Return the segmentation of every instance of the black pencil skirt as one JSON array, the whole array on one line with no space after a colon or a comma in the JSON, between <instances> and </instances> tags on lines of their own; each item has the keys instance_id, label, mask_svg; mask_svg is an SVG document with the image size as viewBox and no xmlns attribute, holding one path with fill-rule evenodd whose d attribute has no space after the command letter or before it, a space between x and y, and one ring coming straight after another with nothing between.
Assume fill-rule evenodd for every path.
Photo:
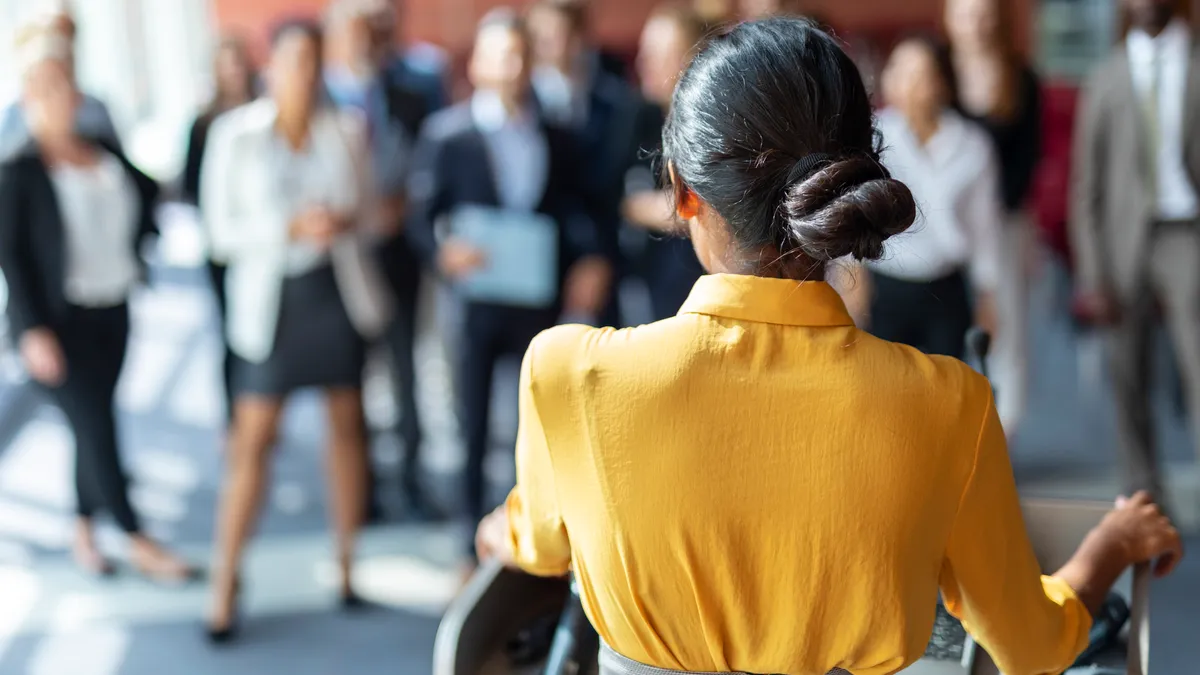
<instances>
[{"instance_id":1,"label":"black pencil skirt","mask_svg":"<svg viewBox=\"0 0 1200 675\"><path fill-rule=\"evenodd\" d=\"M257 364L237 357L233 373L234 387L237 396L284 396L298 389L311 388L361 388L365 355L365 342L351 322L341 298L333 269L329 264L296 277L290 277L284 281L273 349L266 361Z\"/></svg>"}]
</instances>

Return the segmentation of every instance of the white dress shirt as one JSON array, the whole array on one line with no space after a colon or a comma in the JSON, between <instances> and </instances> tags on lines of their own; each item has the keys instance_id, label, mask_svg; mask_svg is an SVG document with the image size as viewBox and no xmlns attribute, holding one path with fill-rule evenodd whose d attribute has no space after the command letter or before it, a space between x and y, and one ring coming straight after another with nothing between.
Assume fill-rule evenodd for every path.
<instances>
[{"instance_id":1,"label":"white dress shirt","mask_svg":"<svg viewBox=\"0 0 1200 675\"><path fill-rule=\"evenodd\" d=\"M1135 92L1143 103L1153 90L1157 76L1158 99L1156 106L1158 135L1154 171L1156 182L1157 216L1165 220L1191 220L1200 216L1200 202L1184 163L1184 114L1189 65L1191 61L1192 42L1189 28L1183 20L1175 19L1155 38L1140 30L1131 30L1126 41ZM1141 104L1137 109L1146 110L1148 106Z\"/></svg>"},{"instance_id":2,"label":"white dress shirt","mask_svg":"<svg viewBox=\"0 0 1200 675\"><path fill-rule=\"evenodd\" d=\"M331 206L337 203L340 177L332 174L340 169L339 165L315 149L311 143L299 150L293 149L283 137L275 132L267 146L268 152L263 159L269 167L269 173L276 178L278 194L277 206L283 210L285 218L289 222L307 209L322 205ZM329 261L328 251L307 242L294 240L289 243L288 258L288 276L299 276L325 264Z\"/></svg>"},{"instance_id":3,"label":"white dress shirt","mask_svg":"<svg viewBox=\"0 0 1200 675\"><path fill-rule=\"evenodd\" d=\"M549 163L549 147L536 115L527 109L516 115L509 115L498 96L492 92L478 91L471 100L471 112L474 123L484 138L492 167L492 173L501 207L521 211L536 211L542 202L548 181Z\"/></svg>"},{"instance_id":4,"label":"white dress shirt","mask_svg":"<svg viewBox=\"0 0 1200 675\"><path fill-rule=\"evenodd\" d=\"M936 133L923 146L898 110L888 109L879 114L878 125L886 146L882 159L894 178L908 185L919 207L916 221L910 230L887 241L883 259L869 263L872 269L887 276L907 281L926 282L939 279L966 268L976 289L995 289L1001 269L1000 232L1004 216L997 157L991 141L984 131L955 112L945 112Z\"/></svg>"},{"instance_id":5,"label":"white dress shirt","mask_svg":"<svg viewBox=\"0 0 1200 675\"><path fill-rule=\"evenodd\" d=\"M99 162L89 167L62 165L53 168L50 174L62 218L66 243L65 298L74 305L93 308L112 307L125 302L138 277L139 269L133 244L136 235L139 204L135 185L118 159L110 154L103 153Z\"/></svg>"}]
</instances>

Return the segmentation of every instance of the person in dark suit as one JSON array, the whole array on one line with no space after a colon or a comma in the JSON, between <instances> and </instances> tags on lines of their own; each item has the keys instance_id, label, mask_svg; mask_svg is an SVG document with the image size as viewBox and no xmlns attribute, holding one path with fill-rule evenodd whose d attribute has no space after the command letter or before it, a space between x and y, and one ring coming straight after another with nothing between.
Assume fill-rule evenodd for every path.
<instances>
[{"instance_id":1,"label":"person in dark suit","mask_svg":"<svg viewBox=\"0 0 1200 675\"><path fill-rule=\"evenodd\" d=\"M234 36L227 36L220 43L214 61L214 77L215 91L212 99L190 127L182 183L182 198L187 203L198 207L201 190L201 171L208 139L209 130L217 117L227 111L250 102L254 97L256 75L244 41ZM209 246L207 268L217 303L219 326L223 337L226 311L225 278L227 265ZM233 358L225 337L222 361L222 372L226 403L227 419L233 412L232 381Z\"/></svg>"},{"instance_id":2,"label":"person in dark suit","mask_svg":"<svg viewBox=\"0 0 1200 675\"><path fill-rule=\"evenodd\" d=\"M157 233L153 215L159 189L115 148L76 133L76 116L82 99L73 79L70 43L51 31L28 39L17 54L23 81L22 103L32 140L0 167L0 266L9 288L7 315L25 365L34 382L60 407L76 439L75 476L77 520L73 552L76 563L91 574L106 575L114 571L93 539L93 519L101 511L107 511L130 538L132 561L138 571L154 581L178 583L194 575L191 566L147 537L129 499L128 480L121 463L114 407L115 390L126 352L129 327L128 295L145 273L137 252L146 239Z\"/></svg>"},{"instance_id":3,"label":"person in dark suit","mask_svg":"<svg viewBox=\"0 0 1200 675\"><path fill-rule=\"evenodd\" d=\"M706 31L704 20L690 7L667 5L655 11L644 26L637 62L641 85L641 101L635 120L632 142L626 146L625 194L622 209L625 221L642 245L635 268L645 282L649 293L653 320L666 319L678 313L696 281L705 273L690 242L681 235L682 223L675 217L672 194L662 184L662 172L656 161L662 147L662 133L677 79L695 54Z\"/></svg>"},{"instance_id":4,"label":"person in dark suit","mask_svg":"<svg viewBox=\"0 0 1200 675\"><path fill-rule=\"evenodd\" d=\"M379 64L384 75L392 84L420 95L427 111L432 112L444 108L450 101L446 80L445 62L438 58L420 58L426 53L437 50L431 45L420 45L427 48L421 55L398 44L400 3L382 0L358 0L359 7L370 16L374 48L375 62Z\"/></svg>"},{"instance_id":5,"label":"person in dark suit","mask_svg":"<svg viewBox=\"0 0 1200 675\"><path fill-rule=\"evenodd\" d=\"M397 305L386 339L392 360L394 393L398 411L396 432L402 444L404 456L402 479L407 516L422 520L435 519L438 511L429 500L420 479L419 451L422 440L416 397L415 347L418 299L420 295L421 263L403 233L406 183L412 146L429 111L425 95L401 85L387 76L386 63L379 60L374 39L370 6L359 0L343 0L331 6L327 17L328 43L325 79L326 87L336 106L357 111L367 120L369 150L382 234L377 252ZM383 514L373 479L368 512L373 518Z\"/></svg>"},{"instance_id":6,"label":"person in dark suit","mask_svg":"<svg viewBox=\"0 0 1200 675\"><path fill-rule=\"evenodd\" d=\"M606 299L610 268L602 255L594 221L578 196L570 137L546 124L538 115L530 91L530 45L523 21L513 12L498 9L482 19L468 71L476 91L470 100L430 117L418 143L410 183L410 221L406 231L425 259L450 281L464 281L488 262L483 251L452 233L446 238L436 237L435 224L465 206L489 207L515 213L538 213L551 218L557 231L557 296L541 306L522 306L467 299L461 335L456 337L460 351L456 387L466 444L465 498L467 515L474 526L486 511L483 466L488 441L489 411L494 367L500 357L522 355L535 335L555 324L561 315L594 315ZM473 541L466 548L473 556Z\"/></svg>"},{"instance_id":7,"label":"person in dark suit","mask_svg":"<svg viewBox=\"0 0 1200 675\"><path fill-rule=\"evenodd\" d=\"M579 180L592 211L596 216L606 254L615 270L622 270L619 244L620 208L627 162L626 150L637 112L637 99L632 89L620 78L604 70L593 56L598 51L589 44L587 5L576 0L542 0L529 9L528 20L535 66L532 75L533 91L544 117L553 124L569 132L575 143L579 159ZM601 316L585 318L603 325L619 325L621 319L615 291Z\"/></svg>"}]
</instances>

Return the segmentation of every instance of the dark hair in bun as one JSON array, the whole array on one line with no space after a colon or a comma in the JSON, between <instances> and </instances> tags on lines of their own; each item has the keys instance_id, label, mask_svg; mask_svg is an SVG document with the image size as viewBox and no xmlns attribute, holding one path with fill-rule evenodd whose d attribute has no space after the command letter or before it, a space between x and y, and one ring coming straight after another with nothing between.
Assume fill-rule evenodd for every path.
<instances>
[{"instance_id":1,"label":"dark hair in bun","mask_svg":"<svg viewBox=\"0 0 1200 675\"><path fill-rule=\"evenodd\" d=\"M734 240L747 254L748 272L816 277L828 262L847 256L868 260L882 257L886 239L907 229L915 219L916 207L910 189L892 178L879 161L880 140L875 130L870 100L857 68L832 37L808 19L772 18L743 24L712 40L681 77L664 134L664 157L674 170L676 190L691 189L728 223Z\"/></svg>"}]
</instances>

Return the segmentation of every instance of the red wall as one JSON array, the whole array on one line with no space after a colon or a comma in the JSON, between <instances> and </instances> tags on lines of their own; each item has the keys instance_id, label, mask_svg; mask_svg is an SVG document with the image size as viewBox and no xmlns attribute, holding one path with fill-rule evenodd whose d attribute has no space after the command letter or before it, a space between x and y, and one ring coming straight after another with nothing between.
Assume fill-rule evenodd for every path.
<instances>
[{"instance_id":1,"label":"red wall","mask_svg":"<svg viewBox=\"0 0 1200 675\"><path fill-rule=\"evenodd\" d=\"M807 0L806 7L842 31L851 32L886 30L915 25L934 27L940 22L943 0ZM403 23L408 36L444 45L459 53L469 44L475 19L493 7L503 5L526 5L530 0L401 0L400 5L405 8ZM260 44L271 24L282 17L319 13L326 0L213 0L218 25L223 30L237 30ZM632 49L646 17L660 0L592 0L596 8L593 14L597 36L605 43L621 49ZM1034 0L1011 0L1016 6L1018 34L1022 44L1027 44L1031 25L1030 9Z\"/></svg>"}]
</instances>

